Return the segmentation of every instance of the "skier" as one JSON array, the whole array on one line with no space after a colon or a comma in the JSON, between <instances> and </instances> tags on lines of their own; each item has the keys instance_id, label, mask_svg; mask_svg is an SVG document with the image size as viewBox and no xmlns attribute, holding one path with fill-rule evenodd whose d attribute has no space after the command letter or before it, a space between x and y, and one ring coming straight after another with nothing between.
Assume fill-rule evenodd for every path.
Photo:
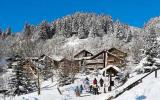
<instances>
[{"instance_id":1,"label":"skier","mask_svg":"<svg viewBox=\"0 0 160 100\"><path fill-rule=\"evenodd\" d=\"M101 87L103 87L104 80L102 78L99 80L100 86Z\"/></svg>"}]
</instances>

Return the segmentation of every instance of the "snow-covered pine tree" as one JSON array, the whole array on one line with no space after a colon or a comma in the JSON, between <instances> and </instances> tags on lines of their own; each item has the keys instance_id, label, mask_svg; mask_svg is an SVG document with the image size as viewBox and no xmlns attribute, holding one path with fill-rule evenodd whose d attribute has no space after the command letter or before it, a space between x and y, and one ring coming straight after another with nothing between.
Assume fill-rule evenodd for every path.
<instances>
[{"instance_id":1,"label":"snow-covered pine tree","mask_svg":"<svg viewBox=\"0 0 160 100\"><path fill-rule=\"evenodd\" d=\"M5 34L8 36L9 35L11 35L12 31L11 33L11 28L9 26L6 30Z\"/></svg>"},{"instance_id":2,"label":"snow-covered pine tree","mask_svg":"<svg viewBox=\"0 0 160 100\"><path fill-rule=\"evenodd\" d=\"M3 34L1 27L0 29L0 36L2 36L2 32Z\"/></svg>"},{"instance_id":3,"label":"snow-covered pine tree","mask_svg":"<svg viewBox=\"0 0 160 100\"><path fill-rule=\"evenodd\" d=\"M24 70L22 66L23 64L23 62L22 61L18 61L17 65L13 68L13 75L11 77L9 84L11 89L10 91L11 95L20 95L30 93L36 90L37 89L36 82L29 77L27 73L28 72Z\"/></svg>"},{"instance_id":4,"label":"snow-covered pine tree","mask_svg":"<svg viewBox=\"0 0 160 100\"><path fill-rule=\"evenodd\" d=\"M158 53L158 49L159 47L157 39L157 35L154 29L150 29L149 34L146 38L145 42L146 40L145 49L146 52L144 53L147 55L150 55L153 59L153 57L157 57Z\"/></svg>"},{"instance_id":5,"label":"snow-covered pine tree","mask_svg":"<svg viewBox=\"0 0 160 100\"><path fill-rule=\"evenodd\" d=\"M40 39L44 40L49 39L51 39L53 35L53 29L51 29L51 26L46 22L48 21L42 21L42 22L39 27L40 32L39 33Z\"/></svg>"},{"instance_id":6,"label":"snow-covered pine tree","mask_svg":"<svg viewBox=\"0 0 160 100\"><path fill-rule=\"evenodd\" d=\"M145 39L146 43L144 47L145 51L145 59L144 57L145 61L144 60L143 64L144 69L146 67L150 67L151 69L155 67L153 67L155 64L155 58L157 58L158 54L159 45L157 39L157 35L154 29L150 29L149 31L149 35L145 37L147 38Z\"/></svg>"},{"instance_id":7,"label":"snow-covered pine tree","mask_svg":"<svg viewBox=\"0 0 160 100\"><path fill-rule=\"evenodd\" d=\"M31 36L32 35L31 26L30 24L26 23L24 27L24 29L23 33L25 37Z\"/></svg>"}]
</instances>

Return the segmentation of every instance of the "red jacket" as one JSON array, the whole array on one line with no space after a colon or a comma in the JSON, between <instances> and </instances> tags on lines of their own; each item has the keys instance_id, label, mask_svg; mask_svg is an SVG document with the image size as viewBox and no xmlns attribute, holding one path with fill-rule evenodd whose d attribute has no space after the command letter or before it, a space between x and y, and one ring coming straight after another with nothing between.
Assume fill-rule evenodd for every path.
<instances>
[{"instance_id":1,"label":"red jacket","mask_svg":"<svg viewBox=\"0 0 160 100\"><path fill-rule=\"evenodd\" d=\"M93 84L97 84L97 80L95 78L93 81Z\"/></svg>"}]
</instances>

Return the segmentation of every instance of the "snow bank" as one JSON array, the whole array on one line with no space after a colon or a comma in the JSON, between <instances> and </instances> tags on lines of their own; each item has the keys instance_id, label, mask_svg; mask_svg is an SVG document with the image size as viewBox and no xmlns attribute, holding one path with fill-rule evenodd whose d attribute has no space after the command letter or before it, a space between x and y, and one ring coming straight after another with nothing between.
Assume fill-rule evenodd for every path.
<instances>
[{"instance_id":1,"label":"snow bank","mask_svg":"<svg viewBox=\"0 0 160 100\"><path fill-rule=\"evenodd\" d=\"M127 91L116 99L114 100L128 100L129 97L129 100L159 100L160 96L159 94L160 92L160 76L157 78L156 79L153 72L152 74L145 78L142 83L128 91ZM160 74L160 71L158 71L158 74Z\"/></svg>"}]
</instances>

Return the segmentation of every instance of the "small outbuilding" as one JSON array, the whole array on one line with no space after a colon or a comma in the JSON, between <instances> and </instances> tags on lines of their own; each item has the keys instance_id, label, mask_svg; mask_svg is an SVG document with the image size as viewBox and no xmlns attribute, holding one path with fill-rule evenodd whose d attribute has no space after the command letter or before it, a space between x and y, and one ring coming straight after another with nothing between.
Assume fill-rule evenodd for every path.
<instances>
[{"instance_id":1,"label":"small outbuilding","mask_svg":"<svg viewBox=\"0 0 160 100\"><path fill-rule=\"evenodd\" d=\"M120 71L121 73L121 69L114 65L108 65L107 67L102 69L100 72L103 76L105 76L109 75L116 76Z\"/></svg>"}]
</instances>

